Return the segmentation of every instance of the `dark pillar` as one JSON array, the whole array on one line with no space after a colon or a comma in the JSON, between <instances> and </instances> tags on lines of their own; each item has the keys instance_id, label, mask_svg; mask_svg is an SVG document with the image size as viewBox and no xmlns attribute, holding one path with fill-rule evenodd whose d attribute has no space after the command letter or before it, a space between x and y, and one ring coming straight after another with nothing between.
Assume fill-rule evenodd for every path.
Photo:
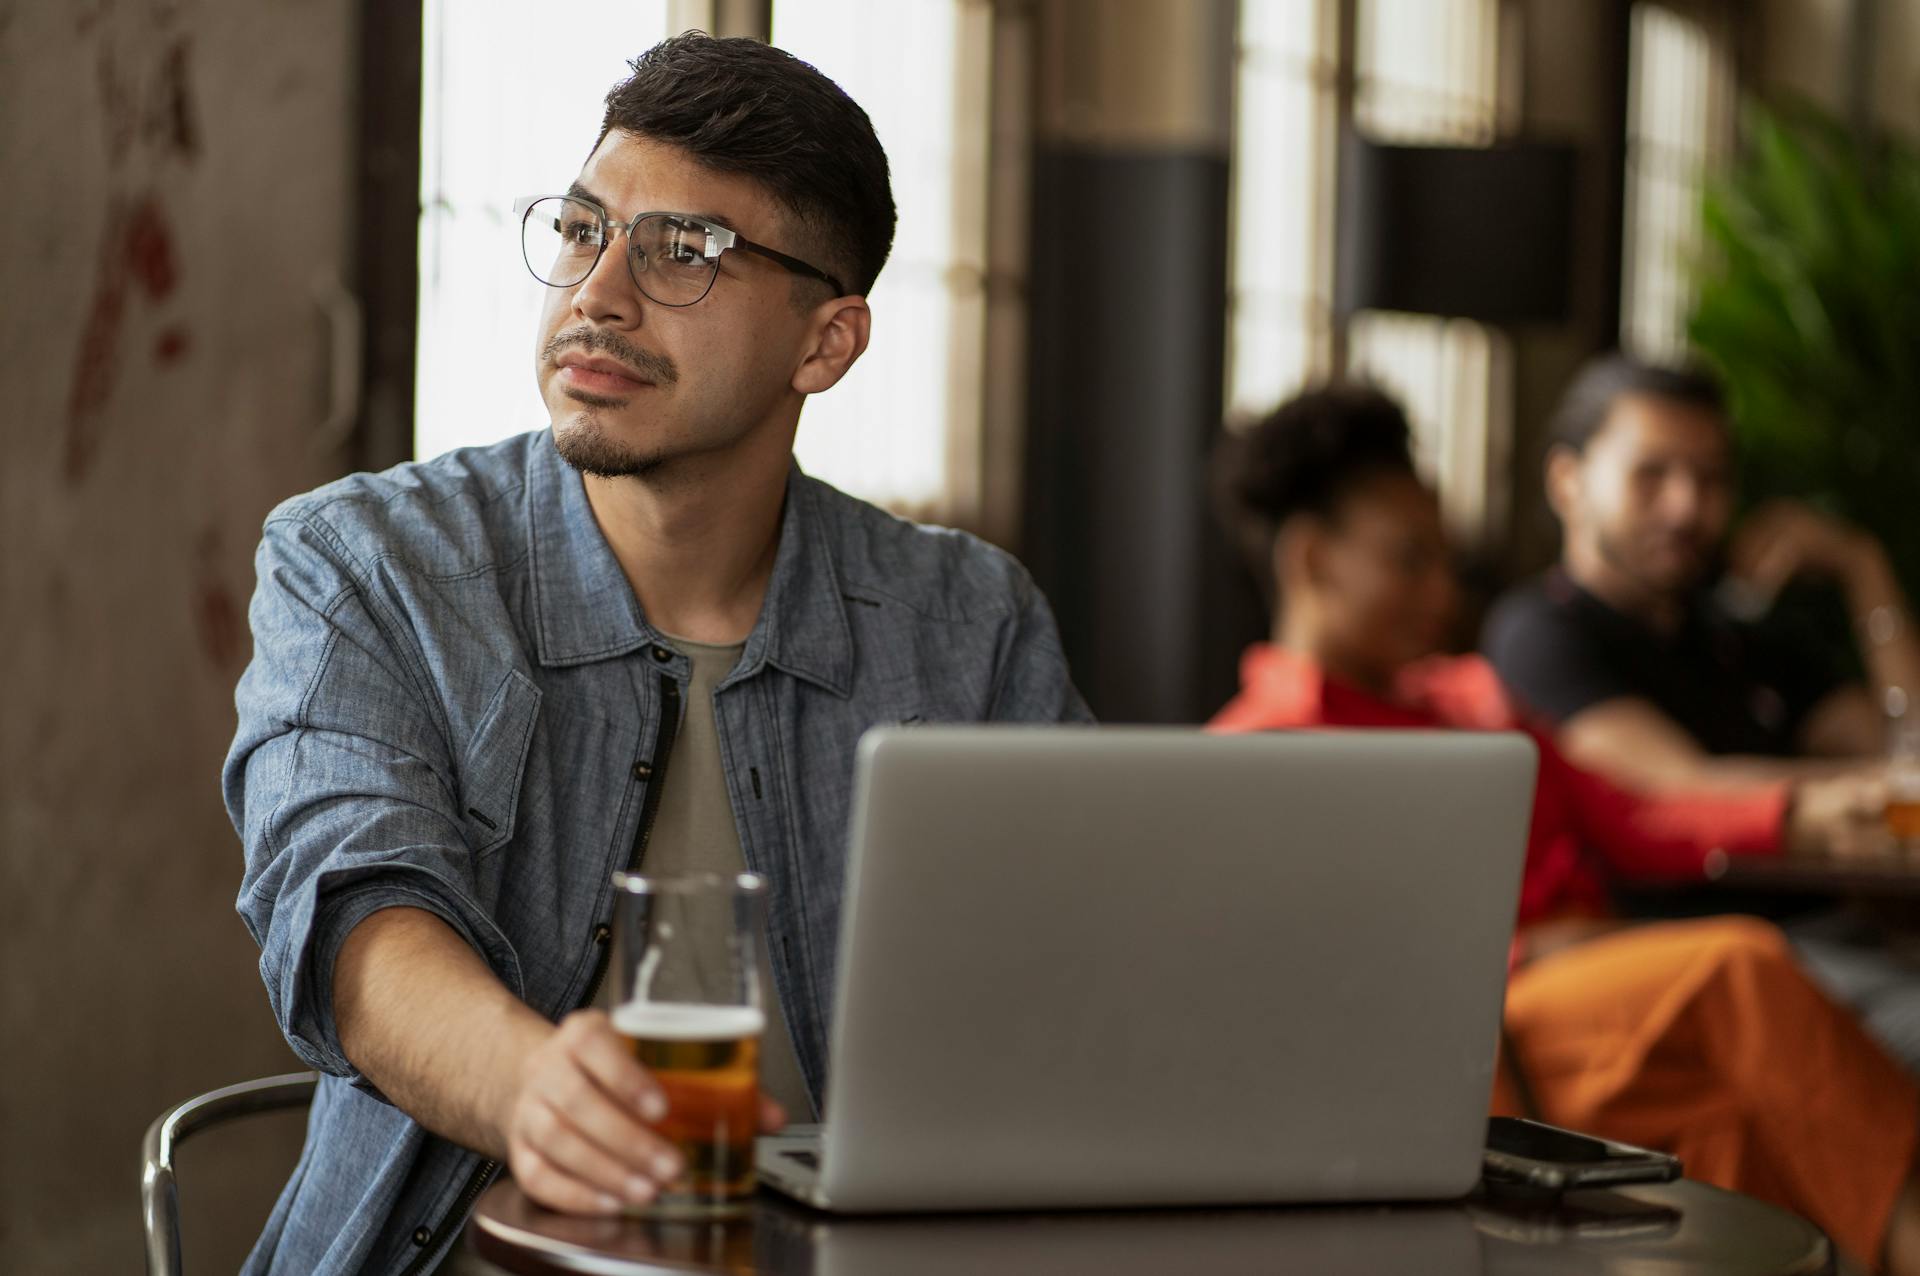
<instances>
[{"instance_id":1,"label":"dark pillar","mask_svg":"<svg viewBox=\"0 0 1920 1276\"><path fill-rule=\"evenodd\" d=\"M1233 659L1250 619L1244 605L1234 621L1223 621L1230 563L1206 508L1205 457L1220 426L1223 402L1233 5L1226 0L1167 5L1155 0L1044 0L1040 7L1031 243L1031 331L1023 553L1055 607L1076 680L1096 712L1109 721L1192 722L1216 709L1231 688Z\"/></svg>"}]
</instances>

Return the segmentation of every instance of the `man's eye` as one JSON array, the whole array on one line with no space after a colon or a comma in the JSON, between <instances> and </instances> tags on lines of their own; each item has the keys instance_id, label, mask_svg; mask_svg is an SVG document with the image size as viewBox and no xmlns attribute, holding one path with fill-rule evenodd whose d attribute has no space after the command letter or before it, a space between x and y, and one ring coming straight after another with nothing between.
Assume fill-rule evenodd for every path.
<instances>
[{"instance_id":1,"label":"man's eye","mask_svg":"<svg viewBox=\"0 0 1920 1276\"><path fill-rule=\"evenodd\" d=\"M594 222L578 219L562 221L559 228L563 238L568 244L579 246L594 246L598 243L599 227Z\"/></svg>"},{"instance_id":2,"label":"man's eye","mask_svg":"<svg viewBox=\"0 0 1920 1276\"><path fill-rule=\"evenodd\" d=\"M663 225L657 257L662 262L682 266L704 265L706 237L702 226L670 220Z\"/></svg>"}]
</instances>

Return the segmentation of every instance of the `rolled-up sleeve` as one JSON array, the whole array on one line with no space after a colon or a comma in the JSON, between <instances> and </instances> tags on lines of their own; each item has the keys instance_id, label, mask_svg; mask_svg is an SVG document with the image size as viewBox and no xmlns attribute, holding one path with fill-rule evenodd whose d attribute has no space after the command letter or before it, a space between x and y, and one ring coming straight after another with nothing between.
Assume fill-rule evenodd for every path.
<instances>
[{"instance_id":1,"label":"rolled-up sleeve","mask_svg":"<svg viewBox=\"0 0 1920 1276\"><path fill-rule=\"evenodd\" d=\"M236 691L238 730L223 771L224 802L244 848L245 870L236 907L261 951L260 970L273 1012L294 1051L315 1068L365 1084L341 1049L330 1003L333 965L348 933L371 913L394 905L427 909L457 931L516 995L525 995L517 955L491 914L495 893L462 833L455 797L459 787L444 717L423 661L404 639L405 627L374 597L371 577L328 526L313 514L280 511L268 519L256 560L258 580L250 611L255 654Z\"/></svg>"}]
</instances>

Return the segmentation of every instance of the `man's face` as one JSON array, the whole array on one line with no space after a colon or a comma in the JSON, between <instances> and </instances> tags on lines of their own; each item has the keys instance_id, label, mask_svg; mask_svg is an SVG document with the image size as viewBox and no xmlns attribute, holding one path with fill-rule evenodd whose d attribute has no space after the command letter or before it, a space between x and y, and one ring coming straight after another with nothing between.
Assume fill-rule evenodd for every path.
<instances>
[{"instance_id":1,"label":"man's face","mask_svg":"<svg viewBox=\"0 0 1920 1276\"><path fill-rule=\"evenodd\" d=\"M1616 401L1606 420L1578 457L1562 458L1566 467L1554 493L1570 539L1581 539L1599 553L1612 568L1651 593L1666 596L1683 594L1702 584L1728 526L1732 508L1731 460L1727 426L1717 414L1704 408L1649 396L1627 395Z\"/></svg>"},{"instance_id":2,"label":"man's face","mask_svg":"<svg viewBox=\"0 0 1920 1276\"><path fill-rule=\"evenodd\" d=\"M656 303L637 288L628 263L626 235L611 238L590 276L573 287L548 289L536 347L536 374L562 456L585 472L613 477L656 472L665 464L691 457L717 456L763 430L783 428L799 395L792 383L812 321L794 305L794 277L773 262L740 250L724 253L710 293L692 306L672 307ZM639 212L668 211L699 215L777 249L803 256L787 219L771 196L749 179L710 172L678 148L614 130L596 148L577 179L577 191L600 205L614 222L627 223Z\"/></svg>"}]
</instances>

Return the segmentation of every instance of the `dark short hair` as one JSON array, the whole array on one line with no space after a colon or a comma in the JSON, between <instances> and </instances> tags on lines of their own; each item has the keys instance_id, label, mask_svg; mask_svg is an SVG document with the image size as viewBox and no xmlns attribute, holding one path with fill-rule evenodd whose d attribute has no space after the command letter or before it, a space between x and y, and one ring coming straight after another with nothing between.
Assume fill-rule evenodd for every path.
<instances>
[{"instance_id":1,"label":"dark short hair","mask_svg":"<svg viewBox=\"0 0 1920 1276\"><path fill-rule=\"evenodd\" d=\"M631 75L609 92L597 146L615 129L681 148L712 171L747 177L768 190L823 250L828 260L814 263L838 275L853 293L867 294L890 253L896 219L886 157L865 111L819 70L786 52L747 38L718 38L691 31L655 45L630 63Z\"/></svg>"},{"instance_id":2,"label":"dark short hair","mask_svg":"<svg viewBox=\"0 0 1920 1276\"><path fill-rule=\"evenodd\" d=\"M1287 400L1250 428L1224 433L1213 454L1212 475L1216 512L1272 601L1271 555L1275 536L1286 522L1300 513L1335 518L1342 503L1363 483L1384 475L1417 476L1408 421L1398 402L1377 388L1355 384L1330 384L1307 390Z\"/></svg>"},{"instance_id":3,"label":"dark short hair","mask_svg":"<svg viewBox=\"0 0 1920 1276\"><path fill-rule=\"evenodd\" d=\"M1571 381L1549 423L1549 443L1581 453L1607 421L1619 399L1629 396L1642 396L1702 409L1725 422L1725 399L1718 381L1704 369L1651 363L1616 351L1589 361Z\"/></svg>"}]
</instances>

